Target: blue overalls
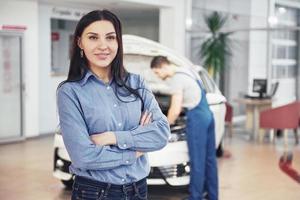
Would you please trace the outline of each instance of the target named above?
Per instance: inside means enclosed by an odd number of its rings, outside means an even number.
[[[207,192],[209,200],[218,200],[218,178],[216,157],[215,140],[215,131],[213,114],[212,113],[207,102],[205,89],[203,89],[199,80],[196,80],[199,86],[201,91],[201,99],[198,105],[190,110],[187,111],[187,139],[190,161],[191,166],[189,192],[190,192],[189,200],[202,200],[204,192]]]

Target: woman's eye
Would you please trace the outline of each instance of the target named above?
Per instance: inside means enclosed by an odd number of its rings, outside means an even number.
[[[117,38],[114,36],[108,36],[107,39],[110,40],[115,40]]]
[[[89,36],[89,39],[94,40],[98,39],[97,38],[96,36]]]

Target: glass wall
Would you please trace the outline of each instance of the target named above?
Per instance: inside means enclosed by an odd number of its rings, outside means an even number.
[[[272,56],[271,59],[271,74],[272,82],[279,82],[279,91],[276,92],[274,105],[280,105],[288,103],[296,100],[299,96],[299,60],[299,30],[294,29],[299,25],[299,9],[281,5],[275,5],[275,15],[277,20],[276,27],[275,31],[272,32],[271,37]]]
[[[298,10],[294,8],[285,7],[277,5],[275,9],[275,14],[278,20],[277,28],[283,28],[282,30],[278,30],[272,33],[272,78],[276,79],[295,78],[296,76],[296,70],[298,63],[297,64],[298,50],[298,31],[292,30],[284,27],[294,27],[298,25]]]

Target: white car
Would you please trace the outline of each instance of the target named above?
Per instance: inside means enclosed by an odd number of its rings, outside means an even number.
[[[141,37],[130,35],[123,35],[124,53],[124,62],[125,68],[129,71],[143,76],[155,95],[162,110],[166,115],[169,105],[170,96],[168,93],[168,87],[151,71],[150,66],[151,59],[155,56],[160,55],[167,56],[169,60],[179,67],[186,67],[198,72],[200,76],[202,83],[206,90],[207,94],[207,99],[214,116],[215,121],[216,139],[216,148],[220,145],[224,131],[225,105],[226,100],[219,90],[214,82],[209,76],[204,68],[195,65],[190,61],[184,57],[178,55],[170,49],[158,43]],[[148,185],[156,185],[167,184],[173,186],[185,186],[189,184],[189,159],[187,145],[185,138],[185,115],[183,111],[173,127],[171,125],[171,135],[170,140],[167,146],[161,150],[154,152],[148,153],[151,169],[150,173],[147,179]],[[69,173],[70,159],[64,145],[60,131],[55,135],[54,142],[54,170],[53,175],[62,181],[65,186],[71,187],[73,182],[73,176]]]

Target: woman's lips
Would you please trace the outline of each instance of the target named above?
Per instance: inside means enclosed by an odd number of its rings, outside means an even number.
[[[99,54],[95,54],[96,57],[101,60],[105,60],[109,55],[109,53],[101,53]]]

